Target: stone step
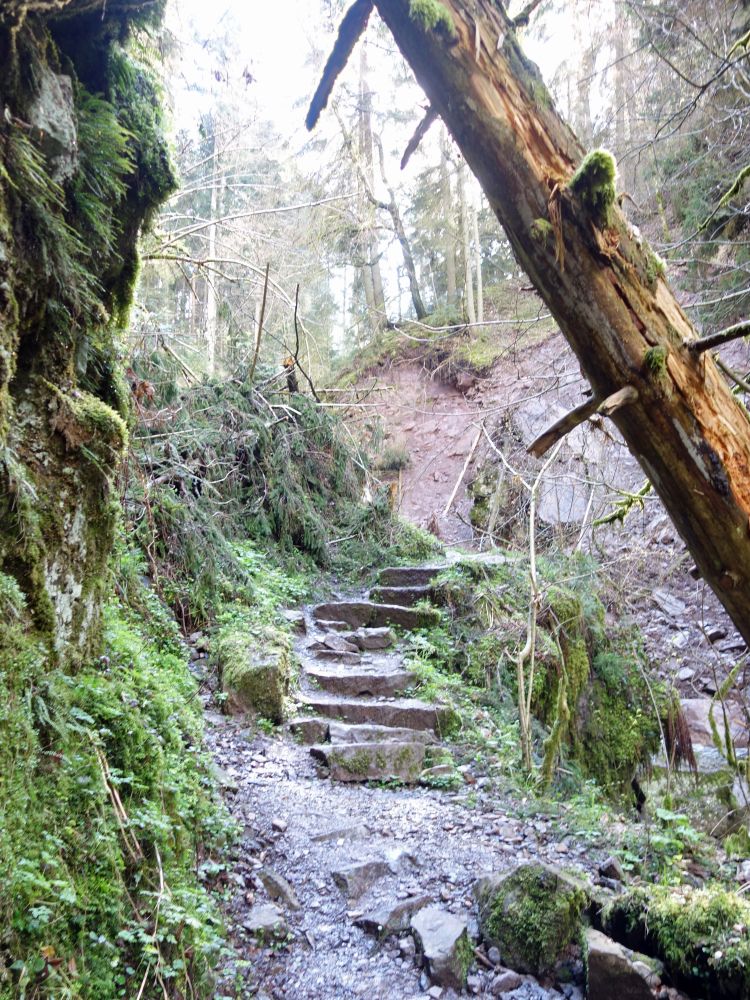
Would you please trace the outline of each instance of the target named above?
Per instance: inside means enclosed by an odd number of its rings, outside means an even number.
[[[330,719],[326,718],[313,716],[302,716],[288,720],[287,727],[288,731],[302,743],[308,745],[324,742],[329,740]]]
[[[418,781],[424,759],[425,745],[421,742],[406,742],[400,743],[377,742],[356,744],[325,744],[312,746],[309,751],[313,757],[328,766],[332,780],[348,782],[395,779],[412,784]]]
[[[362,627],[354,631],[349,631],[341,633],[346,640],[355,645],[362,651],[374,651],[386,649],[395,644],[397,638],[391,628],[386,627],[370,628]]]
[[[340,651],[325,648],[314,651],[314,660],[348,664],[359,664],[362,660],[362,655],[359,651],[355,652]]]
[[[333,743],[404,742],[420,741],[426,743],[436,743],[436,736],[429,730],[416,730],[408,728],[369,724],[349,724],[332,720],[324,720],[327,724],[327,735],[304,742],[314,743],[323,742],[329,740]],[[316,731],[322,732],[319,726]]]
[[[340,632],[333,632],[326,635],[321,639],[317,639],[307,645],[307,649],[311,651],[318,651],[325,650],[337,652],[359,652],[359,645]]]
[[[395,699],[391,701],[381,701],[363,698],[351,699],[337,697],[323,693],[314,692],[305,694],[302,701],[318,715],[355,724],[368,724],[440,732],[440,722],[450,714],[450,710],[415,699]]]
[[[321,690],[334,694],[355,697],[363,695],[374,697],[390,697],[399,694],[411,686],[415,680],[415,674],[404,669],[383,671],[317,666],[311,665],[306,668],[307,676],[318,685]]]
[[[449,568],[446,564],[440,565],[413,567],[391,567],[381,570],[378,576],[379,586],[409,587],[414,586],[424,586],[430,584],[436,577]]]
[[[320,604],[313,609],[313,616],[318,623],[327,627],[328,621],[346,621],[353,630],[360,627],[381,627],[389,625],[397,625],[407,629],[430,628],[440,623],[440,612],[436,609],[415,609],[398,605],[380,604],[369,601],[343,601]]]
[[[407,586],[401,587],[380,585],[371,590],[369,595],[371,600],[383,604],[411,607],[422,601],[429,601],[436,596],[434,588],[430,586]]]

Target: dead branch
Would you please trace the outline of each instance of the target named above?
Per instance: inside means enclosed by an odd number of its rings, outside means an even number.
[[[444,510],[443,511],[443,517],[447,516],[454,501],[459,488],[464,478],[483,433],[484,422],[482,422],[472,444],[469,452]]]
[[[311,379],[301,364],[299,360],[300,340],[298,324],[298,309],[299,291],[300,287],[298,283],[296,287],[294,312],[295,344],[295,351],[293,356],[295,365],[304,377],[316,402],[320,403],[321,401],[316,391]]]
[[[312,100],[305,120],[306,128],[310,131],[315,127],[322,111],[326,107],[336,80],[344,68],[357,42],[366,28],[369,16],[373,8],[373,0],[356,0],[345,14],[341,23],[336,41],[324,68],[322,76]]]
[[[411,157],[418,147],[431,126],[438,117],[437,111],[431,106],[430,106],[416,128],[406,147],[400,163],[400,169],[404,170]]]
[[[610,415],[623,406],[633,404],[638,398],[638,392],[633,386],[625,386],[605,399],[601,400],[594,398],[579,405],[562,417],[535,439],[527,449],[527,453],[531,454],[535,457],[540,458],[557,442],[594,414]]]
[[[718,332],[688,343],[687,345],[690,351],[695,354],[699,354],[713,348],[750,334],[750,320],[745,320]]]

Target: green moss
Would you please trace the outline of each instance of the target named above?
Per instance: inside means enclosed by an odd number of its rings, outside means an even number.
[[[696,994],[722,1000],[737,1000],[750,994],[750,940],[747,929],[750,924],[750,903],[742,897],[719,886],[710,886],[705,888],[653,886],[634,889],[622,898],[615,900],[605,912],[605,925],[631,937],[631,941],[658,955],[677,985]]]
[[[253,712],[278,724],[284,719],[284,699],[289,687],[291,668],[291,647],[288,634],[269,625],[258,630],[238,616],[220,628],[214,640],[214,659],[218,666],[223,690],[228,695],[228,704],[234,711]]]
[[[484,890],[480,889],[480,924],[484,937],[499,947],[505,963],[512,968],[538,976],[551,971],[570,945],[580,939],[582,914],[588,902],[587,894],[582,885],[558,870],[539,864],[520,865],[513,873],[499,880],[493,880]]]
[[[644,365],[654,376],[659,377],[665,375],[666,371],[666,365],[668,354],[668,348],[661,345],[657,345],[648,349],[645,353],[644,358]]]
[[[666,271],[666,262],[655,252],[648,247],[645,251],[646,264],[645,271],[646,281],[650,286],[654,286],[659,278],[665,277]]]
[[[74,679],[51,667],[40,637],[23,622],[0,633],[0,996],[58,998],[136,996],[146,968],[170,977],[177,991],[210,991],[211,971],[222,944],[216,910],[195,875],[196,857],[217,851],[228,829],[212,793],[202,752],[199,702],[186,662],[167,622],[162,619],[159,640],[141,631],[119,606],[107,607],[105,659],[88,664]],[[143,915],[152,913],[156,895],[163,899],[156,925],[144,933]],[[112,804],[110,788],[117,789],[127,820],[123,829]],[[167,889],[159,894],[160,867]]]
[[[554,229],[551,223],[547,219],[541,218],[537,218],[532,223],[530,229],[531,238],[536,242],[542,244],[545,248],[549,245],[550,241],[554,242]]]
[[[411,19],[419,24],[426,30],[432,30],[452,38],[456,37],[456,31],[452,15],[448,9],[438,0],[410,0],[409,11]]]
[[[615,182],[616,178],[616,167],[615,160],[611,153],[603,149],[596,149],[586,155],[568,184],[569,189],[578,197],[597,225],[604,226],[608,224],[611,210],[616,198]]]

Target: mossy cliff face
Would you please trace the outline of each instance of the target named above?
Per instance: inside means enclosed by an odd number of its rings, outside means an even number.
[[[175,184],[160,126],[157,93],[146,69],[127,53],[128,36],[144,19],[142,2],[120,0],[113,14],[86,0],[62,0],[47,14],[28,13],[28,4],[10,0],[0,8],[0,97],[5,114],[0,125],[0,569],[15,579],[26,597],[30,622],[62,666],[77,666],[96,645],[104,574],[117,517],[115,474],[127,443],[127,398],[118,369],[116,333],[127,312],[137,267],[137,238],[142,225]],[[148,5],[150,19],[158,5]]]

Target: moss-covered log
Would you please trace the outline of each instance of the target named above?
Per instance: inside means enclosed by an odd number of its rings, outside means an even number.
[[[500,5],[487,0],[424,0],[376,0],[376,6],[434,107],[443,118],[479,180],[522,265],[554,315],[599,398],[604,399],[627,384],[638,390],[638,401],[619,410],[612,418],[657,490],[703,574],[746,639],[750,642],[750,423],[744,410],[732,396],[713,361],[689,350],[697,334],[664,279],[663,268],[632,229],[615,202],[611,161],[603,151],[589,157],[558,115],[537,68],[523,56],[511,22]],[[548,220],[555,239],[539,239],[540,220]],[[655,350],[664,361],[657,372],[654,367]]]

